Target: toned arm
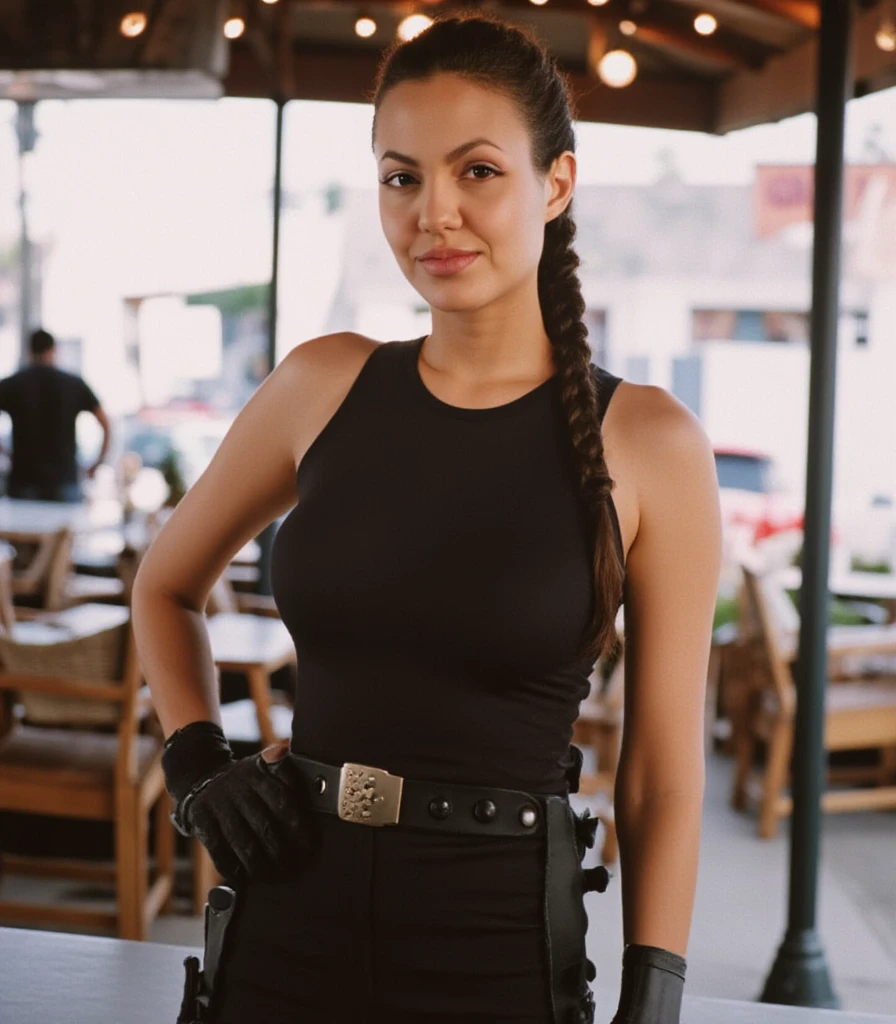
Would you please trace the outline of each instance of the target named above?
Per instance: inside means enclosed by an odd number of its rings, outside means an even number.
[[[625,596],[625,717],[616,791],[616,811],[621,859],[625,942],[660,947],[685,956],[695,892],[704,779],[703,724],[704,697],[714,604],[718,585],[721,547],[717,481],[711,447],[697,419],[673,397],[658,388],[630,387],[624,400],[622,432],[632,440],[626,447],[637,495],[637,532],[628,554]]]
[[[295,504],[295,469],[307,449],[340,404],[376,343],[355,334],[338,334],[315,339],[295,348],[266,379],[233,423],[208,468],[180,503],[143,560],[133,588],[133,618],[139,658],[166,735],[193,720],[220,720],[216,679],[203,612],[212,586],[238,549]]]

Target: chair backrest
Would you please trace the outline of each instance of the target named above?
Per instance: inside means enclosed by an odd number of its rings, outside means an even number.
[[[115,773],[117,786],[135,784],[138,778],[138,735],[140,695],[142,678],[133,631],[129,618],[119,626],[120,662],[114,678],[87,678],[83,668],[76,667],[76,675],[71,674],[73,651],[77,651],[85,662],[95,655],[85,653],[85,648],[97,642],[93,636],[88,635],[54,645],[43,645],[42,660],[33,659],[26,669],[23,665],[0,672],[0,691],[13,691],[20,699],[41,697],[64,703],[69,710],[79,704],[88,709],[82,720],[89,719],[89,710],[98,706],[110,706],[115,709],[113,723],[116,728],[118,742]],[[6,638],[1,638],[5,657],[13,647]],[[77,611],[100,606],[82,605]]]
[[[64,527],[44,537],[27,566],[13,574],[13,593],[23,595],[40,595],[43,608],[50,610],[57,610],[63,607],[63,599],[66,577],[71,567],[74,536],[70,528]]]
[[[4,632],[11,632],[15,622],[15,611],[13,602],[12,565],[15,555],[15,549],[8,543],[0,540],[0,628]]]
[[[0,635],[0,659],[4,689],[15,691],[27,723],[40,726],[109,727],[119,722],[122,697],[117,690],[134,670],[129,663],[130,616],[127,608],[112,605],[84,604],[38,620],[17,623],[12,631]],[[85,697],[84,685],[90,688],[92,696]]]
[[[789,662],[785,656],[782,639],[792,625],[792,616],[784,612],[785,625],[776,619],[775,612],[781,615],[783,606],[780,601],[774,599],[775,587],[769,577],[759,574],[756,570],[742,563],[741,567],[744,580],[745,595],[758,625],[759,633],[757,640],[768,661],[769,677],[782,711],[792,712],[795,707],[796,695],[795,686]],[[784,592],[783,597],[793,611],[792,605]]]

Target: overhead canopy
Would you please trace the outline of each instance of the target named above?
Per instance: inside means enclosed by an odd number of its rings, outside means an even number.
[[[382,0],[281,0],[277,3],[245,0],[238,6],[247,20],[243,37],[224,43],[221,27],[232,7],[227,0],[183,0],[151,3],[138,0],[0,0],[0,70],[0,96],[25,100],[57,96],[238,96],[366,102],[381,51],[393,41],[398,22],[415,7]],[[499,0],[487,3],[428,0],[415,6],[426,14],[478,7],[535,28],[572,78],[581,120],[720,133],[813,110],[819,10],[817,0],[609,0],[597,7],[585,0],[550,0],[539,7],[527,0]],[[877,0],[858,0],[853,53],[857,96],[896,85],[896,54],[874,44],[885,6]],[[631,85],[617,90],[601,83],[592,68],[595,56],[622,45],[638,61],[639,75]],[[146,32],[128,41],[117,32],[122,15],[143,8],[151,15]],[[715,16],[719,29],[707,38],[696,33],[693,22],[699,12]],[[376,19],[377,31],[367,40],[355,34],[354,23],[362,12]],[[618,27],[623,18],[635,23],[634,35],[624,36]]]

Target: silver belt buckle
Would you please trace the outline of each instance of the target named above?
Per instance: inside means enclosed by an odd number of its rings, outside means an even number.
[[[403,781],[402,777],[392,775],[385,770],[354,763],[344,763],[340,773],[337,814],[342,820],[366,825],[381,826],[398,823]]]

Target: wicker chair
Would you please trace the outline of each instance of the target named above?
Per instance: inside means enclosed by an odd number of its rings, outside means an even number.
[[[115,867],[88,862],[4,855],[4,872],[116,883],[116,909],[104,910],[0,900],[0,920],[113,929],[120,938],[145,939],[149,923],[158,913],[171,911],[174,868],[174,834],[161,766],[161,734],[140,734],[139,723],[150,717],[149,692],[143,688],[127,609],[106,605],[84,605],[43,620],[19,623],[0,637],[0,693],[14,695],[18,708],[9,730],[0,740],[0,811],[112,821],[115,835]],[[155,822],[155,881],[148,884],[148,833],[150,812]]]
[[[757,662],[749,710],[735,733],[736,768],[732,796],[732,806],[742,810],[753,793],[759,799],[759,835],[765,838],[774,836],[779,818],[791,812],[791,798],[785,794],[792,752],[796,690],[790,666],[795,656],[795,638],[786,627],[782,631],[774,613],[776,589],[772,580],[743,564],[745,590],[759,629],[756,645]],[[862,679],[840,677],[838,668],[846,658],[896,650],[896,636],[892,631],[875,627],[834,627],[828,633],[830,673],[825,702],[824,741],[826,751],[877,750],[880,754],[877,765],[829,771],[829,782],[846,781],[871,783],[871,787],[828,788],[821,799],[826,812],[896,808],[896,761],[892,755],[896,744],[896,677]],[[759,739],[765,743],[764,761],[758,781],[753,774],[754,753]]]

